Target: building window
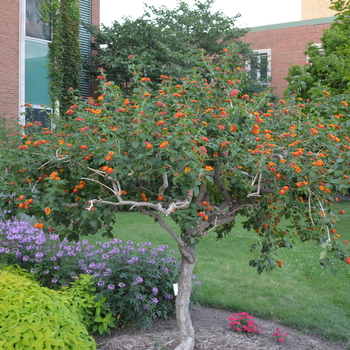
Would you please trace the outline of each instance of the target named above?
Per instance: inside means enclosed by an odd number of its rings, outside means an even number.
[[[324,56],[325,52],[324,53],[324,49],[321,43],[319,44],[313,44],[310,46],[315,47],[317,48],[317,52],[318,52],[320,56]],[[306,55],[306,63],[310,63],[310,56],[308,55]]]
[[[266,49],[262,50],[254,50],[254,56],[250,62],[247,68],[249,72],[249,76],[253,79],[258,81],[262,84],[267,84],[270,82],[271,60],[271,49]]]
[[[49,115],[52,111],[52,109],[50,108],[45,108],[45,110],[42,106],[36,105],[31,106],[33,107],[26,107],[25,112],[25,123],[27,123],[40,122],[42,127],[51,130],[52,125],[51,122]]]
[[[40,16],[39,7],[40,2],[37,0],[26,0],[26,36],[38,39],[41,39],[49,41],[51,40],[51,25],[48,23],[43,21]]]

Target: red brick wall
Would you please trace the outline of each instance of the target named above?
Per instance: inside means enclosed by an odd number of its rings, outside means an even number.
[[[92,0],[91,3],[91,19],[92,25],[100,25],[100,0]]]
[[[18,119],[19,107],[19,0],[10,0],[6,1],[1,1],[0,8],[0,74],[1,78],[0,91],[0,103],[1,107],[0,112],[0,117],[4,116],[8,119],[16,123]]]
[[[243,40],[250,43],[253,50],[271,49],[271,67],[272,85],[276,86],[274,92],[282,97],[283,91],[287,88],[288,82],[283,79],[287,76],[289,68],[291,64],[305,65],[306,61],[306,57],[304,53],[308,42],[321,43],[320,39],[323,34],[323,30],[330,27],[330,23],[319,24],[293,27],[252,32],[251,32],[246,35]]]

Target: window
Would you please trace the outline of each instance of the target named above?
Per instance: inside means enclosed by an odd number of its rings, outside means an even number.
[[[25,0],[26,9],[25,10],[26,17],[25,28],[24,53],[24,102],[33,105],[33,109],[29,110],[26,108],[26,115],[19,120],[22,122],[30,122],[39,121],[45,127],[49,127],[49,119],[47,114],[50,110],[44,110],[40,105],[50,105],[48,68],[48,45],[51,38],[51,24],[42,21],[40,17],[39,7],[42,0]]]
[[[40,2],[37,0],[26,0],[26,36],[38,39],[51,40],[51,25],[45,22],[41,19],[39,10]]]
[[[259,81],[260,83],[265,85],[269,83],[270,81],[270,74],[271,66],[270,62],[271,58],[271,49],[267,49],[263,50],[254,50],[255,55],[251,61],[247,68],[249,72],[250,77],[255,80]]]
[[[324,49],[322,45],[323,44],[312,44],[311,46],[315,47],[317,48],[317,52],[322,56],[324,56],[325,52],[324,53]],[[310,56],[308,55],[306,55],[306,63],[310,63]]]
[[[33,105],[32,108],[28,107],[26,107],[25,112],[25,123],[32,123],[36,121],[41,123],[42,127],[45,128],[51,129],[51,123],[49,115],[52,111],[49,107],[45,109],[41,106],[37,105]]]

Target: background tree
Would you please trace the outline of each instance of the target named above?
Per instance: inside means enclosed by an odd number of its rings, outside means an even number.
[[[246,62],[254,56],[248,44],[238,39],[247,33],[248,29],[238,28],[235,23],[239,15],[232,17],[225,16],[221,11],[213,12],[211,7],[216,0],[207,0],[203,2],[196,0],[192,8],[187,2],[179,0],[173,11],[164,6],[158,8],[145,4],[145,10],[142,16],[134,20],[130,18],[124,18],[122,23],[114,21],[111,27],[102,26],[102,28],[90,27],[91,32],[94,39],[93,47],[97,53],[92,71],[94,75],[97,67],[104,67],[107,77],[122,88],[128,90],[129,86],[132,81],[129,69],[129,56],[134,55],[142,64],[144,76],[149,77],[154,84],[159,83],[161,74],[176,77],[185,76],[196,63],[203,49],[208,55],[214,55],[220,53],[223,48],[230,46],[235,42],[235,48],[240,54],[235,57],[232,68],[239,66],[245,68]],[[251,83],[244,86],[248,94],[251,89],[261,90],[261,86],[252,78]]]
[[[224,49],[223,55],[214,60],[211,56],[203,56],[195,65],[190,76],[181,79],[181,84],[165,75],[156,93],[152,93],[149,78],[143,75],[144,69],[130,57],[129,64],[134,84],[132,98],[125,98],[120,89],[105,77],[102,68],[98,77],[101,82],[99,98],[85,101],[76,100],[66,113],[72,117],[69,123],[61,119],[55,121],[55,131],[44,130],[36,123],[28,123],[25,128],[36,132],[10,134],[0,150],[1,186],[3,197],[0,208],[9,219],[24,212],[37,218],[36,226],[74,240],[104,227],[108,235],[110,224],[116,220],[115,209],[126,206],[137,209],[143,214],[153,217],[177,242],[182,259],[179,271],[179,291],[176,301],[176,311],[181,337],[177,350],[191,350],[194,346],[194,333],[188,309],[191,291],[192,272],[197,260],[194,247],[210,230],[215,230],[219,239],[229,233],[238,213],[245,218],[244,227],[256,231],[256,241],[252,247],[254,257],[249,263],[260,273],[265,270],[271,271],[279,262],[276,252],[278,248],[291,246],[291,241],[297,237],[304,241],[314,240],[320,244],[320,263],[335,272],[339,264],[350,263],[349,251],[338,241],[334,228],[337,212],[332,205],[337,194],[347,189],[350,152],[348,129],[343,117],[349,114],[347,101],[339,101],[322,92],[317,101],[308,104],[300,102],[290,104],[282,100],[276,104],[270,102],[266,93],[250,96],[240,93],[239,88],[246,79],[246,72],[240,69],[231,70],[237,52]],[[170,216],[178,225],[179,229],[174,231],[165,218]],[[203,72],[209,72],[212,79],[203,79]]]
[[[322,49],[310,42],[305,53],[308,57],[308,63],[304,66],[294,65],[290,68],[286,80],[290,83],[285,93],[288,94],[294,93],[304,98],[308,98],[312,97],[312,89],[315,87],[321,87],[332,93],[347,93],[349,89],[350,79],[350,45],[348,39],[350,35],[350,21],[349,17],[350,11],[350,2],[342,0],[331,1],[332,5],[330,8],[337,11],[336,18],[329,29],[326,29],[321,39]]]

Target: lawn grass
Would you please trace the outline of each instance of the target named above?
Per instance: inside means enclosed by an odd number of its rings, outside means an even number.
[[[280,249],[278,258],[283,261],[283,267],[275,269],[272,274],[264,273],[259,276],[254,268],[249,266],[248,262],[252,257],[250,247],[254,240],[254,233],[244,230],[238,222],[229,236],[219,242],[215,240],[214,234],[210,234],[201,241],[196,248],[198,259],[195,271],[198,280],[202,282],[201,291],[203,295],[200,300],[202,304],[223,308],[235,312],[241,312],[245,311],[257,317],[274,319],[286,325],[295,327],[305,333],[316,334],[330,340],[339,341],[350,344],[350,299],[348,295],[348,289],[350,278],[350,271],[346,269],[339,271],[335,277],[328,271],[323,270],[318,263],[321,247],[314,242],[301,243],[297,240],[292,248]],[[176,244],[169,234],[156,224],[152,218],[146,217],[134,212],[119,212],[117,216],[117,224],[114,230],[115,237],[140,243],[151,241],[153,245],[166,244],[176,250]],[[338,204],[345,212],[336,228],[342,239],[350,240],[350,201]]]

